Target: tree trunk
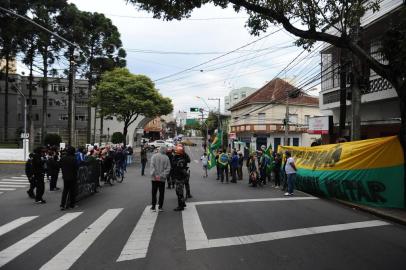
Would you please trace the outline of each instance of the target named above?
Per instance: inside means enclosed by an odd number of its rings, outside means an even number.
[[[31,152],[34,148],[35,138],[35,132],[33,116],[32,107],[33,78],[33,56],[30,60],[29,67],[29,98],[28,117],[30,130],[29,143],[29,148]]]
[[[100,113],[100,144],[102,143],[103,129],[103,119],[104,117],[102,113]]]
[[[8,54],[6,54],[6,58],[5,75],[5,98],[4,117],[4,140],[6,144],[8,140],[8,103],[9,85],[9,65],[10,55]]]
[[[357,74],[357,69],[354,68],[352,73],[351,92],[351,141],[361,140],[361,123],[360,110],[361,102],[360,81],[359,74]]]
[[[91,143],[91,107],[90,102],[91,98],[91,94],[93,83],[93,49],[92,47],[89,61],[89,67],[88,86],[88,109],[87,128],[87,132],[86,130],[87,138],[87,143]]]
[[[346,96],[347,90],[346,92],[347,84],[347,52],[345,49],[341,49],[340,52],[340,107],[339,128],[339,137],[343,137],[344,135],[345,126],[346,122],[346,102],[347,98]]]
[[[45,47],[45,51],[43,53],[43,80],[42,84],[43,92],[43,104],[42,108],[43,110],[42,115],[41,136],[41,142],[44,143],[44,140],[46,135],[47,123],[47,119],[48,89],[48,78],[47,80],[48,72],[48,47]]]
[[[124,139],[122,140],[124,140],[123,142],[126,146],[127,144],[127,136],[129,123],[127,120],[124,124],[123,135]]]

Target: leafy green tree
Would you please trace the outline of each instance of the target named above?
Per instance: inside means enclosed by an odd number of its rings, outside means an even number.
[[[119,144],[124,142],[125,140],[125,139],[124,135],[120,132],[114,132],[112,135],[112,136],[111,140],[113,144]]]
[[[147,76],[131,74],[126,68],[117,68],[113,70],[105,72],[92,95],[92,102],[93,106],[98,106],[101,114],[105,116],[114,116],[120,121],[124,122],[123,135],[126,139],[129,127],[141,115],[152,118],[162,115],[165,115],[173,111],[173,106],[170,99],[164,97],[157,91],[153,82]]]
[[[122,47],[122,43],[120,38],[120,34],[116,26],[114,26],[110,19],[105,17],[104,14],[85,12],[83,18],[83,24],[87,26],[85,30],[85,40],[81,47],[85,58],[84,69],[84,75],[88,80],[88,97],[90,101],[92,88],[100,78],[101,74],[105,71],[111,70],[117,67],[125,67],[126,63],[125,59],[126,53]],[[91,142],[91,108],[89,105],[88,110],[87,141]]]
[[[51,134],[47,134],[44,138],[44,144],[46,145],[55,146],[59,146],[59,145],[62,141],[61,135],[57,134],[49,133]]]
[[[43,141],[45,137],[47,128],[48,94],[48,76],[55,72],[51,68],[55,61],[59,57],[58,53],[64,45],[52,35],[49,33],[40,29],[36,28],[35,31],[38,32],[37,49],[37,53],[40,57],[42,61],[42,67],[39,67],[42,72],[43,76],[41,83],[43,91],[42,117],[41,126],[41,141]],[[31,0],[30,9],[34,21],[52,31],[57,32],[57,23],[56,19],[59,13],[67,4],[66,0]]]
[[[17,18],[10,16],[1,10],[0,15],[0,59],[5,59],[5,64],[4,68],[0,71],[3,75],[4,73],[5,87],[4,120],[4,136],[3,134],[4,141],[8,141],[8,119],[9,115],[8,110],[9,106],[8,102],[9,86],[10,62],[15,60],[17,54],[21,49],[21,44],[23,32],[23,28],[21,26],[23,22],[22,19]],[[0,0],[0,7],[5,8],[22,15],[25,15],[28,9],[28,1],[25,0],[17,1]]]

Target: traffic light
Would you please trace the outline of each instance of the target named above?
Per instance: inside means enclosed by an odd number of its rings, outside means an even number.
[[[190,108],[190,112],[200,112],[199,108]]]

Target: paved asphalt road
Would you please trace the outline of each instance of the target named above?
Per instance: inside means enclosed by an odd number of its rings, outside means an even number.
[[[215,180],[215,170],[211,171],[208,179],[204,179],[198,162],[201,152],[196,147],[188,150],[192,159],[191,168],[192,173],[191,184],[193,199],[188,202],[187,210],[182,213],[171,211],[177,205],[174,190],[166,190],[164,213],[151,213],[147,207],[150,202],[150,182],[148,177],[141,177],[139,168],[131,167],[123,183],[103,188],[101,192],[79,202],[79,207],[70,211],[61,212],[58,208],[61,192],[46,192],[44,196],[48,203],[44,205],[36,205],[27,197],[24,188],[0,194],[0,269],[167,269],[251,269],[406,269],[406,228],[326,200],[315,198],[298,192],[286,201],[281,191],[270,187],[256,188],[249,187],[246,180],[233,184],[222,184]]]

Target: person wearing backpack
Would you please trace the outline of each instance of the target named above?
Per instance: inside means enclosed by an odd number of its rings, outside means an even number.
[[[183,145],[177,145],[175,149],[175,154],[172,161],[172,176],[175,180],[176,186],[176,193],[178,201],[178,207],[173,210],[176,211],[183,211],[186,206],[184,192],[184,187],[186,182],[188,182],[189,175],[188,170],[188,163],[190,163],[190,159],[188,155],[184,151]],[[190,193],[190,188],[189,191]]]

